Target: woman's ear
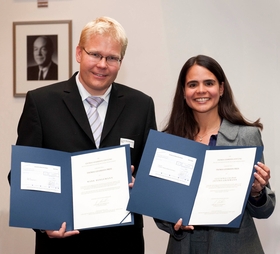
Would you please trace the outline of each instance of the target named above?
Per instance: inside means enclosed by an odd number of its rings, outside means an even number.
[[[222,97],[224,92],[224,83],[223,81],[220,85],[219,91],[220,93],[220,97]]]

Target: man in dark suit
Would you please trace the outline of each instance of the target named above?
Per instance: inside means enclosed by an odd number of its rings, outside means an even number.
[[[74,152],[98,148],[87,117],[87,112],[90,107],[86,99],[90,96],[100,96],[103,100],[98,109],[103,128],[99,148],[121,145],[126,142],[130,144],[131,156],[131,163],[135,167],[134,174],[136,173],[148,133],[150,129],[156,129],[154,106],[152,98],[139,91],[114,82],[120,68],[127,46],[127,38],[121,25],[116,21],[105,16],[88,23],[82,31],[79,43],[76,49],[76,59],[80,66],[80,71],[76,73],[68,80],[27,92],[24,108],[19,123],[17,145],[33,146],[70,152]],[[36,254],[55,253],[105,253],[144,254],[143,221],[141,215],[135,215],[135,222],[133,226],[125,226],[65,232],[66,225],[62,222],[61,228],[56,231],[40,230],[35,229],[36,235]]]
[[[28,67],[27,70],[27,80],[58,80],[58,68],[57,64],[52,61],[52,56],[54,51],[53,44],[49,36],[40,36],[34,41],[33,48],[33,55],[34,59],[37,64],[38,65]]]

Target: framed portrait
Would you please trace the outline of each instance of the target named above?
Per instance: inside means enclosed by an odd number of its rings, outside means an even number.
[[[27,91],[31,90],[67,79],[72,75],[72,20],[60,20],[58,21],[40,21],[18,22],[13,22],[13,78],[14,82],[13,91],[15,97],[26,96]]]

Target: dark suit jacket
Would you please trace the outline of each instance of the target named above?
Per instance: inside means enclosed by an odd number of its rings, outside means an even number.
[[[56,63],[52,62],[46,76],[47,77],[43,80],[58,80],[58,67]],[[38,80],[39,70],[39,66],[37,65],[35,66],[31,66],[27,68],[27,80]]]
[[[91,130],[85,110],[75,80],[76,73],[69,80],[27,92],[24,108],[18,126],[18,134],[17,145],[33,146],[70,152],[74,152],[96,148]],[[105,147],[120,145],[120,138],[127,138],[135,141],[134,148],[131,148],[131,162],[137,169],[149,130],[156,129],[154,106],[152,98],[139,91],[117,83],[113,83],[109,102],[100,144],[100,148]],[[144,253],[139,250],[132,251],[135,240],[139,242],[139,237],[135,237],[135,232],[142,232],[143,223],[141,215],[135,215],[135,226],[124,226],[112,228],[88,230],[83,231],[77,236],[70,237],[65,239],[50,239],[44,234],[36,229],[36,245],[37,253],[67,253],[72,251],[79,246],[79,253],[101,253],[99,252],[93,252],[93,249],[101,250],[102,246],[102,253],[117,253],[116,249],[121,253]]]

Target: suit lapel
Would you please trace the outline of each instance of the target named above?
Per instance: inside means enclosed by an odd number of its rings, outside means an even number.
[[[239,125],[235,125],[231,123],[225,119],[223,119],[218,134],[216,146],[222,146],[227,145],[225,146],[232,145],[237,145],[238,139]]]
[[[67,108],[77,122],[81,128],[92,141],[95,146],[95,144],[92,133],[84,107],[76,83],[75,78],[76,74],[71,77],[67,83],[63,92],[63,99]],[[105,119],[102,132],[101,141],[109,134],[115,123],[123,110],[125,105],[124,94],[119,91],[117,84],[113,83],[111,92],[109,102]]]
[[[119,91],[117,83],[113,83],[111,92],[108,106],[106,116],[104,123],[102,132],[101,141],[108,135],[115,124],[115,123],[119,117],[124,108],[125,104],[125,99],[124,94]]]
[[[57,80],[58,76],[57,69],[54,63],[52,61],[51,64],[49,68],[49,72],[48,70],[47,75],[45,79],[48,80]]]
[[[95,145],[92,133],[88,120],[84,107],[83,103],[81,99],[79,91],[76,84],[75,77],[77,75],[73,75],[69,80],[67,83],[63,92],[63,99],[68,109],[81,128],[87,135],[92,141]]]

